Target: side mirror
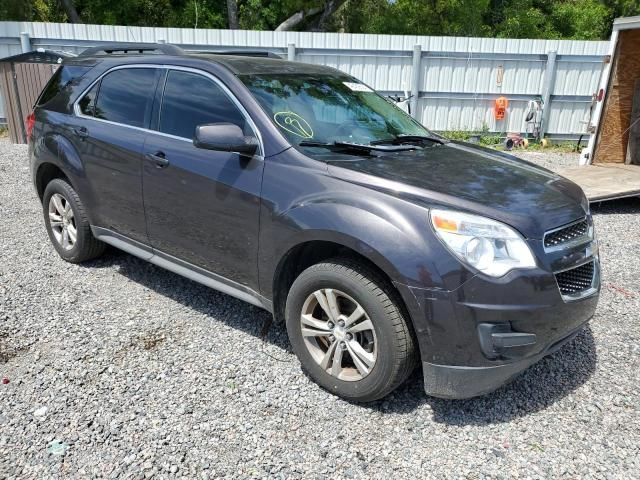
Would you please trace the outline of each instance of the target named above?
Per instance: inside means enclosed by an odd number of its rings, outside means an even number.
[[[254,155],[258,147],[258,141],[255,137],[245,136],[241,128],[235,124],[227,123],[214,123],[210,124],[197,125],[193,141],[194,145],[198,148],[220,151],[234,152],[243,155],[250,156]]]

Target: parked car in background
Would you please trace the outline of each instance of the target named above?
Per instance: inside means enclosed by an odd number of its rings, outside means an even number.
[[[78,263],[99,257],[107,244],[272,312],[276,321],[284,321],[294,351],[308,375],[326,390],[353,401],[372,401],[383,397],[404,382],[420,362],[427,394],[447,398],[467,398],[491,391],[572,338],[593,315],[599,295],[598,251],[588,203],[580,187],[548,170],[480,146],[445,140],[427,129],[360,81],[335,69],[249,55],[187,54],[171,44],[96,47],[75,58],[65,60],[42,94],[28,123],[31,168],[51,241],[62,259]]]

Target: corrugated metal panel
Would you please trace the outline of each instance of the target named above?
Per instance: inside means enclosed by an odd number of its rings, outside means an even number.
[[[526,132],[526,124],[524,120],[527,109],[527,100],[510,100],[509,108],[504,120],[496,121],[493,112],[494,98],[476,97],[474,98],[422,98],[418,104],[419,120],[430,129],[441,131],[473,131],[488,130],[494,132]]]
[[[602,55],[606,53],[608,42],[595,42],[560,40],[503,39],[462,37],[429,37],[389,35],[324,33],[316,32],[287,32],[195,29],[187,29],[156,27],[138,27],[99,25],[43,23],[33,22],[0,22],[0,38],[4,44],[8,38],[14,42],[22,31],[29,32],[32,39],[59,39],[69,40],[74,46],[83,41],[125,41],[152,42],[161,39],[174,43],[189,45],[206,45],[272,47],[285,48],[288,43],[294,43],[300,48],[329,49],[405,50],[410,52],[417,43],[422,46],[423,51],[442,52],[486,52],[508,54],[545,54],[551,50],[557,50],[559,55]]]
[[[581,95],[586,96],[590,95],[596,91],[599,77],[603,66],[601,61],[569,62],[561,60],[557,62],[556,73],[555,87],[553,91],[553,95]]]
[[[527,102],[541,96],[544,83],[548,52],[557,50],[556,74],[550,105],[551,112],[547,132],[556,135],[576,135],[584,129],[582,121],[588,114],[591,94],[595,91],[602,66],[601,60],[608,50],[608,42],[450,37],[432,37],[329,33],[191,29],[13,22],[0,22],[0,57],[20,53],[19,34],[23,31],[29,32],[33,46],[78,53],[87,47],[105,42],[152,42],[163,40],[193,49],[235,47],[268,49],[284,54],[288,44],[295,44],[297,51],[296,60],[335,67],[356,77],[380,91],[398,93],[411,89],[413,47],[420,44],[423,53],[419,86],[420,98],[418,105],[419,117],[425,125],[438,130],[471,130],[486,127],[497,132],[524,131]],[[493,117],[493,103],[501,94],[509,98],[510,103],[506,119],[496,123]],[[498,74],[502,70],[502,83],[498,84]]]
[[[548,131],[560,135],[564,135],[571,137],[585,133],[589,114],[589,108],[592,103],[583,101],[579,102],[565,101],[560,102],[556,100],[550,114]]]
[[[411,68],[411,58],[384,57],[372,56],[348,57],[335,55],[301,54],[296,59],[302,62],[324,65],[339,69],[363,81],[376,90],[387,91],[399,91],[410,88]]]
[[[420,91],[433,92],[451,92],[481,94],[492,94],[503,95],[511,93],[516,94],[529,94],[534,95],[540,93],[545,67],[545,61],[505,61],[497,59],[474,59],[471,55],[468,59],[454,58],[436,58],[426,57],[423,62],[422,82],[420,86]],[[498,70],[501,66],[503,70],[503,77],[501,86],[497,84]]]

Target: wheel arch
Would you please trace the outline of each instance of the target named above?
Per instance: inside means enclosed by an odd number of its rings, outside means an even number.
[[[64,180],[68,183],[75,189],[75,187],[67,174],[56,164],[49,162],[44,162],[38,166],[35,177],[35,184],[38,196],[42,202],[45,190],[48,184],[53,180],[57,178]]]
[[[55,178],[61,178],[71,185],[73,189],[80,194],[78,187],[82,186],[75,181],[85,177],[84,164],[79,152],[73,142],[62,133],[55,131],[47,131],[38,143],[39,147],[35,151],[34,157],[35,161],[34,175],[33,179],[38,194],[41,200],[42,200],[47,184]]]
[[[347,241],[337,242],[333,240],[319,239],[301,241],[290,248],[282,257],[278,263],[273,276],[272,294],[274,319],[278,322],[283,321],[287,295],[291,286],[299,274],[312,265],[335,258],[342,258],[366,265],[367,268],[375,272],[385,283],[384,287],[399,305],[407,319],[411,322],[409,314],[402,296],[395,286],[392,279],[396,273],[389,263],[379,260],[383,258],[380,254],[368,256],[349,245]]]

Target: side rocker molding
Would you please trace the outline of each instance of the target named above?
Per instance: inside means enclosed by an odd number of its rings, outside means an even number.
[[[136,241],[105,228],[92,226],[92,233],[98,239],[130,254],[177,274],[213,289],[219,291],[273,313],[273,308],[272,302],[253,290],[236,282],[154,249],[149,246]]]

